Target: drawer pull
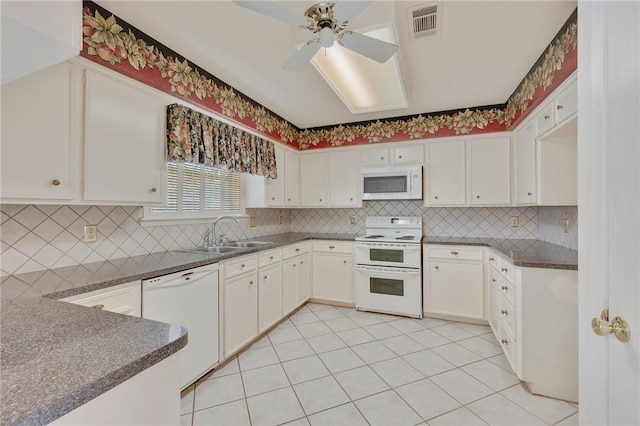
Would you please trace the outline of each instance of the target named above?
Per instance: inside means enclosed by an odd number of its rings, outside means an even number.
[[[153,187],[149,190],[153,193],[157,192],[157,189],[154,187]]]
[[[350,201],[353,201],[353,198],[350,198]]]
[[[550,118],[550,115],[544,115],[544,119],[547,120]]]
[[[492,279],[492,283],[493,281],[494,283],[498,281],[496,279]]]
[[[241,264],[241,268],[245,268],[245,264],[243,264],[245,263]]]
[[[437,195],[433,197],[435,198],[433,199],[436,199],[437,201],[438,197]]]
[[[52,185],[57,186],[59,186],[61,182],[59,181],[61,180],[55,179],[51,181]]]
[[[288,198],[289,203],[291,200],[291,198]]]
[[[507,316],[508,316],[508,311],[504,310],[501,310],[501,314]]]
[[[300,251],[300,248],[296,248],[295,251],[298,252]]]
[[[399,155],[398,158],[401,159],[402,159],[402,155]]]
[[[509,272],[508,271],[508,269],[506,268],[501,268],[501,271],[505,273]]]
[[[489,257],[489,261],[494,261],[496,260],[492,257]]]
[[[270,260],[273,260],[273,256],[270,256]]]
[[[502,290],[506,292],[508,291],[508,287],[506,286],[501,286],[501,290]]]
[[[330,244],[329,249],[333,249],[336,247],[332,245],[331,246]]]
[[[252,279],[250,282],[249,280],[249,285],[254,285],[252,284],[254,283]]]
[[[563,109],[563,105],[561,104],[560,104],[556,106],[556,109],[559,111]]]
[[[303,262],[302,260],[300,263],[301,265],[305,263]]]
[[[479,199],[480,199],[480,195],[477,195],[476,198]]]
[[[526,193],[529,195],[527,196],[531,196],[534,194],[531,192]]]
[[[322,202],[322,199],[320,197],[319,202]]]
[[[437,266],[435,266],[435,270],[439,270],[439,267]]]
[[[92,308],[100,310],[104,309],[105,304],[98,304],[91,306]]]
[[[451,251],[451,254],[453,255],[457,255],[460,253],[457,251]]]
[[[295,269],[297,266],[297,264],[294,263],[293,266]]]
[[[263,278],[264,279],[266,280],[267,278],[266,274]]]
[[[276,200],[275,199],[275,197],[272,197],[272,201]]]
[[[501,342],[503,344],[508,346],[509,343],[508,342],[506,339],[502,339]]]
[[[380,160],[384,160],[384,157],[382,156],[381,155]]]
[[[343,260],[343,263],[345,264],[348,262],[345,260]]]

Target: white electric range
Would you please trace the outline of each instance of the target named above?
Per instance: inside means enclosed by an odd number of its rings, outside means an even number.
[[[394,314],[418,318],[422,318],[422,232],[422,217],[385,216],[381,217],[366,217],[365,228],[365,235],[356,238],[355,248],[356,276],[355,282],[356,292],[356,308],[360,310]]]

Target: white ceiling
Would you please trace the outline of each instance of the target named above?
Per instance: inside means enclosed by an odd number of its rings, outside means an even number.
[[[296,46],[313,36],[309,32],[240,7],[229,1],[136,1],[98,0],[98,4],[116,15],[300,128],[304,128],[502,103],[506,101],[575,8],[577,1],[482,1],[445,1],[441,3],[440,34],[413,41],[409,37],[407,9],[420,1],[376,1],[348,24],[351,31],[394,20],[398,36],[399,52],[409,104],[408,108],[353,115],[311,65],[300,71],[284,71],[281,67],[296,50]],[[289,1],[281,4],[301,14],[313,1]]]

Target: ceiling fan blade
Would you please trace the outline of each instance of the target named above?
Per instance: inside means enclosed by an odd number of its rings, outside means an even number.
[[[385,63],[398,49],[397,45],[393,44],[357,33],[351,32],[345,32],[339,42],[344,47],[378,62],[381,63]]]
[[[303,68],[312,58],[318,50],[322,47],[319,40],[315,39],[309,41],[296,52],[283,67],[283,69],[288,70],[299,70]]]
[[[273,1],[265,0],[258,1],[244,0],[233,0],[233,3],[245,8],[291,24],[307,27],[310,24],[306,17],[297,14]]]
[[[366,8],[374,2],[370,0],[360,0],[356,1],[342,0],[338,0],[333,7],[333,14],[334,18],[341,22],[350,20],[356,16]]]

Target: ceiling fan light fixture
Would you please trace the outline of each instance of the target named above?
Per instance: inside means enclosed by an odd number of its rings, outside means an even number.
[[[334,34],[332,29],[328,27],[323,27],[319,33],[319,40],[322,47],[327,48],[333,46],[334,40]]]

